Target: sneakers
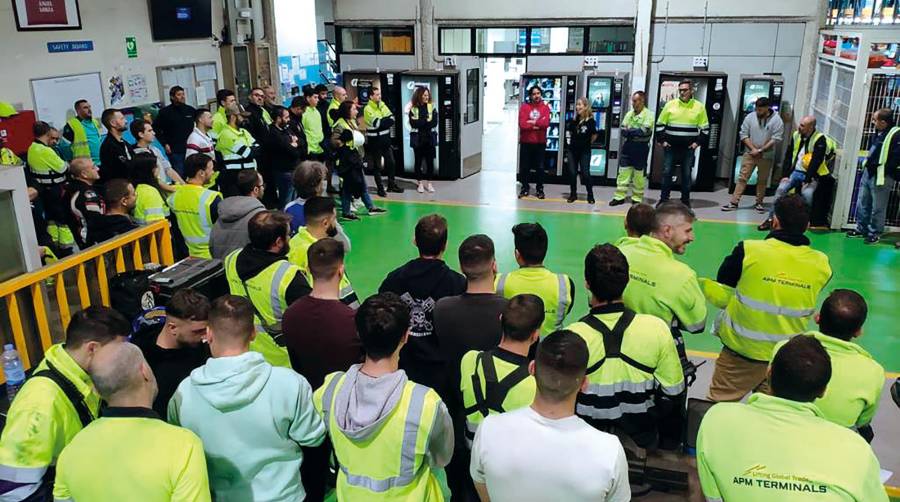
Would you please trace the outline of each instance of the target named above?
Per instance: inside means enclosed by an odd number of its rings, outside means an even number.
[[[856,230],[857,229],[853,229],[847,232],[846,233],[846,237],[849,238],[853,238],[864,237],[864,234]]]
[[[426,189],[429,193],[435,193],[435,189],[430,181],[429,183],[428,181]]]
[[[757,227],[758,231],[767,231],[772,229],[772,222],[771,218],[768,218]]]
[[[417,192],[421,194],[425,193],[425,187],[423,183],[421,182],[420,181],[417,187]]]
[[[738,204],[733,202],[730,202],[726,204],[722,206],[721,205],[721,210],[727,212],[733,211],[739,208]]]
[[[525,187],[522,187],[518,195],[518,198],[522,199],[521,198],[529,196],[530,191],[529,188]]]
[[[865,237],[864,243],[868,245],[869,244],[876,244],[880,241],[880,237],[877,235],[870,235]]]
[[[612,207],[618,206],[626,203],[625,199],[613,199],[607,204],[611,207]]]
[[[759,213],[765,213],[766,209],[762,203],[756,203],[753,207],[753,209]]]
[[[397,193],[404,193],[404,189],[395,184],[392,184],[388,186],[387,190],[388,192]]]
[[[360,219],[358,216],[352,213],[342,214],[342,219],[350,221],[356,221]]]
[[[384,209],[379,207],[376,207],[372,206],[374,207],[368,209],[368,214],[372,215],[375,214],[382,214],[388,212]]]

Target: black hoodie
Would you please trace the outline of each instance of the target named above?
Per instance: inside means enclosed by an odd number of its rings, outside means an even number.
[[[281,260],[288,260],[286,255],[279,255],[266,251],[259,250],[248,245],[238,254],[235,266],[239,278],[245,282],[251,279],[260,273],[266,268],[275,263]],[[288,287],[285,293],[285,300],[288,307],[296,300],[311,293],[311,288],[302,273],[298,272]]]
[[[398,294],[411,308],[410,335],[408,342],[401,352],[400,367],[406,371],[410,379],[418,383],[434,388],[440,388],[445,361],[433,331],[433,309],[438,300],[445,297],[462,294],[466,289],[467,283],[463,275],[450,269],[443,260],[418,258],[408,262],[388,275],[379,288],[379,292],[392,292]]]

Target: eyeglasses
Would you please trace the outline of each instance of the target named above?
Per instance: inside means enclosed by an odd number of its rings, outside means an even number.
[[[692,90],[689,88],[678,88],[679,92],[686,93],[684,92],[689,92]]]

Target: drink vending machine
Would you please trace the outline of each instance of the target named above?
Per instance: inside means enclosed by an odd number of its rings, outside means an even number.
[[[390,134],[395,163],[398,167],[403,165],[403,148],[402,135],[400,131],[400,123],[404,119],[400,88],[400,71],[355,70],[342,73],[343,82],[348,95],[348,99],[355,100],[359,107],[359,118],[362,123],[363,109],[367,105],[372,88],[377,87],[381,89],[382,99],[394,115],[395,122]]]
[[[657,91],[657,103],[654,113],[657,118],[668,101],[678,98],[678,85],[684,79],[691,79],[694,89],[693,97],[705,105],[710,127],[709,140],[706,146],[696,149],[692,172],[692,190],[705,191],[713,191],[719,159],[720,137],[727,95],[727,74],[720,72],[661,72],[659,76],[659,85]],[[659,188],[661,184],[664,150],[654,137],[650,167],[650,188]],[[680,171],[676,165],[672,172],[673,178],[677,176]],[[673,188],[677,191],[679,184],[673,184]]]
[[[435,172],[438,179],[457,179],[461,177],[462,161],[460,147],[460,84],[458,71],[407,71],[400,74],[400,104],[397,119],[402,122],[402,163],[398,163],[398,172],[411,177],[414,173],[414,158],[410,140],[409,112],[411,108],[411,99],[416,87],[421,86],[429,89],[438,118]]]
[[[618,156],[621,140],[619,128],[628,103],[627,83],[629,78],[627,73],[594,73],[587,74],[585,81],[585,93],[595,121],[598,135],[591,146],[590,173],[595,184],[614,185],[618,171]],[[563,161],[568,163],[568,157]]]
[[[765,74],[761,75],[741,75],[740,101],[737,113],[735,126],[736,130],[735,135],[734,166],[730,173],[729,188],[729,193],[733,193],[740,172],[742,157],[745,149],[740,136],[740,130],[744,120],[749,115],[755,113],[755,103],[758,98],[765,97],[769,99],[772,112],[777,115],[780,111],[784,86],[783,76],[779,74]],[[775,166],[780,160],[776,156],[769,180],[763,180],[767,187],[767,195],[772,195],[777,185],[777,179],[775,175]],[[757,173],[755,169],[748,182],[745,194],[754,194],[758,182]],[[789,131],[785,130],[784,142],[789,142]]]
[[[543,101],[549,106],[551,115],[550,124],[547,132],[546,149],[544,163],[544,183],[568,183],[568,178],[564,147],[566,124],[575,118],[575,101],[578,95],[578,88],[579,74],[543,73],[526,73],[521,76],[519,89],[520,93],[520,105],[529,101],[529,90],[536,85],[541,88],[543,95]],[[521,165],[521,158],[517,164]]]

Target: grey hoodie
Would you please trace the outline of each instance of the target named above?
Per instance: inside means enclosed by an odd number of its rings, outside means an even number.
[[[246,196],[232,196],[221,201],[218,206],[218,218],[213,226],[210,236],[210,251],[213,258],[222,259],[228,254],[236,249],[242,248],[249,243],[248,224],[251,218],[260,211],[266,210],[264,206],[257,198]]]
[[[357,441],[365,440],[380,429],[381,425],[397,405],[408,379],[404,371],[399,370],[377,378],[370,377],[360,371],[361,363],[351,366],[339,391],[335,396],[334,415],[338,427],[350,440]],[[448,464],[453,454],[454,438],[451,418],[442,400],[438,406],[428,443],[425,459],[432,468],[442,468]]]

